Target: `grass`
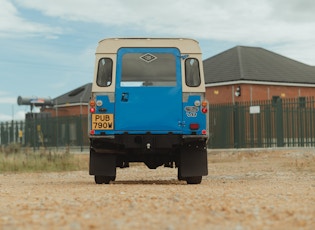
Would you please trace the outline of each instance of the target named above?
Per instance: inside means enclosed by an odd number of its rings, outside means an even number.
[[[0,150],[0,173],[9,172],[51,172],[70,171],[87,170],[88,165],[87,157],[80,157],[76,155],[69,153],[69,151],[59,152],[54,152],[43,149],[35,152],[31,151],[28,149],[23,149],[16,147],[11,147],[4,149]]]

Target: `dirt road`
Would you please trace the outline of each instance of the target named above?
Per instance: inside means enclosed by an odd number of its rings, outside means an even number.
[[[167,230],[182,229],[315,229],[315,149],[298,149],[294,150],[209,151],[209,175],[203,178],[202,185],[187,185],[183,182],[177,181],[177,169],[161,168],[150,170],[139,164],[133,165],[128,169],[118,169],[116,181],[109,185],[96,185],[93,179],[86,171],[57,173],[40,173],[0,174],[0,229],[111,229],[163,229]],[[87,154],[82,156],[88,159]]]

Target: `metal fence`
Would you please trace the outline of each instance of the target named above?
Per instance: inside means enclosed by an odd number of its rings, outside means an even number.
[[[77,146],[82,148],[89,145],[87,126],[87,115],[64,117],[58,117],[36,116],[39,114],[32,114],[26,117],[25,121],[13,121],[0,123],[0,145],[6,145],[12,143],[20,143],[21,145],[35,148],[44,147],[54,147]]]
[[[208,144],[208,148],[250,148],[283,147],[308,147],[315,146],[315,105],[314,98],[309,98],[287,99],[275,98],[274,100],[227,104],[210,105],[209,112],[209,124],[210,136]],[[68,117],[51,117],[40,114],[32,114],[26,117],[25,121],[13,121],[0,123],[0,145],[3,146],[12,143],[20,143],[21,145],[35,148],[44,147],[71,147],[73,146],[81,148],[89,146],[88,134],[87,115]]]
[[[295,99],[288,99],[274,98],[273,100],[228,104],[210,105],[210,125],[209,129],[210,131],[209,148],[232,148],[287,147],[308,147],[315,146],[315,124],[314,97],[307,98],[302,97]]]

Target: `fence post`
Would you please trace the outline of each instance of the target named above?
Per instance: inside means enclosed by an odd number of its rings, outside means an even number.
[[[254,142],[255,137],[254,132],[254,114],[249,114],[250,124],[250,147],[253,148],[255,143]]]
[[[299,142],[298,146],[305,146],[305,130],[306,132],[304,125],[306,121],[305,116],[306,112],[305,110],[305,98],[303,98],[304,100],[301,100],[302,98],[299,98],[298,102],[297,100],[298,106],[299,125]]]
[[[314,99],[312,96],[309,100],[309,108],[310,114],[309,112],[310,122],[310,146],[315,146],[313,145],[314,143],[314,127],[313,129],[314,125]]]
[[[282,99],[280,98],[278,98],[276,104],[276,121],[277,143],[277,147],[283,147],[284,145],[283,125],[283,116]]]
[[[234,128],[233,132],[234,140],[234,148],[239,148],[239,135],[238,133],[240,128],[239,115],[239,109],[237,101],[234,105],[233,112],[233,120],[234,126],[230,126]]]
[[[1,135],[0,140],[0,144],[3,145],[5,144],[5,131],[4,124],[2,121],[0,124],[0,133]]]
[[[83,134],[82,119],[83,121],[82,116],[82,111],[80,114],[78,125],[79,123],[79,133],[78,137],[79,135],[80,149],[82,153],[83,150]]]

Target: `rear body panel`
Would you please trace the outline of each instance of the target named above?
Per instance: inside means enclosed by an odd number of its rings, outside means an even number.
[[[171,55],[175,71],[174,82],[163,82],[167,86],[162,85],[161,81],[155,81],[155,79],[151,79],[155,74],[150,73],[146,76],[132,76],[133,73],[124,73],[126,80],[131,77],[130,81],[124,81],[123,76],[123,71],[124,67],[117,69],[116,76],[115,111],[115,129],[117,134],[126,132],[131,133],[144,133],[149,132],[158,134],[173,133],[181,133],[181,126],[179,125],[182,120],[182,92],[181,83],[180,52],[175,48],[123,48],[118,51],[117,58],[117,66],[132,65],[136,68],[143,68],[139,71],[150,71],[150,67],[160,60],[159,57],[163,58],[162,54]],[[132,60],[123,62],[123,58],[129,54],[135,54],[134,59],[139,60],[139,64]],[[157,58],[149,63],[141,59],[141,57],[146,54],[151,57]],[[162,72],[161,69],[164,63],[159,63],[152,68],[160,68],[158,71]],[[127,71],[130,69],[126,66]],[[161,78],[159,75],[155,77]],[[154,85],[157,83],[161,85]]]

